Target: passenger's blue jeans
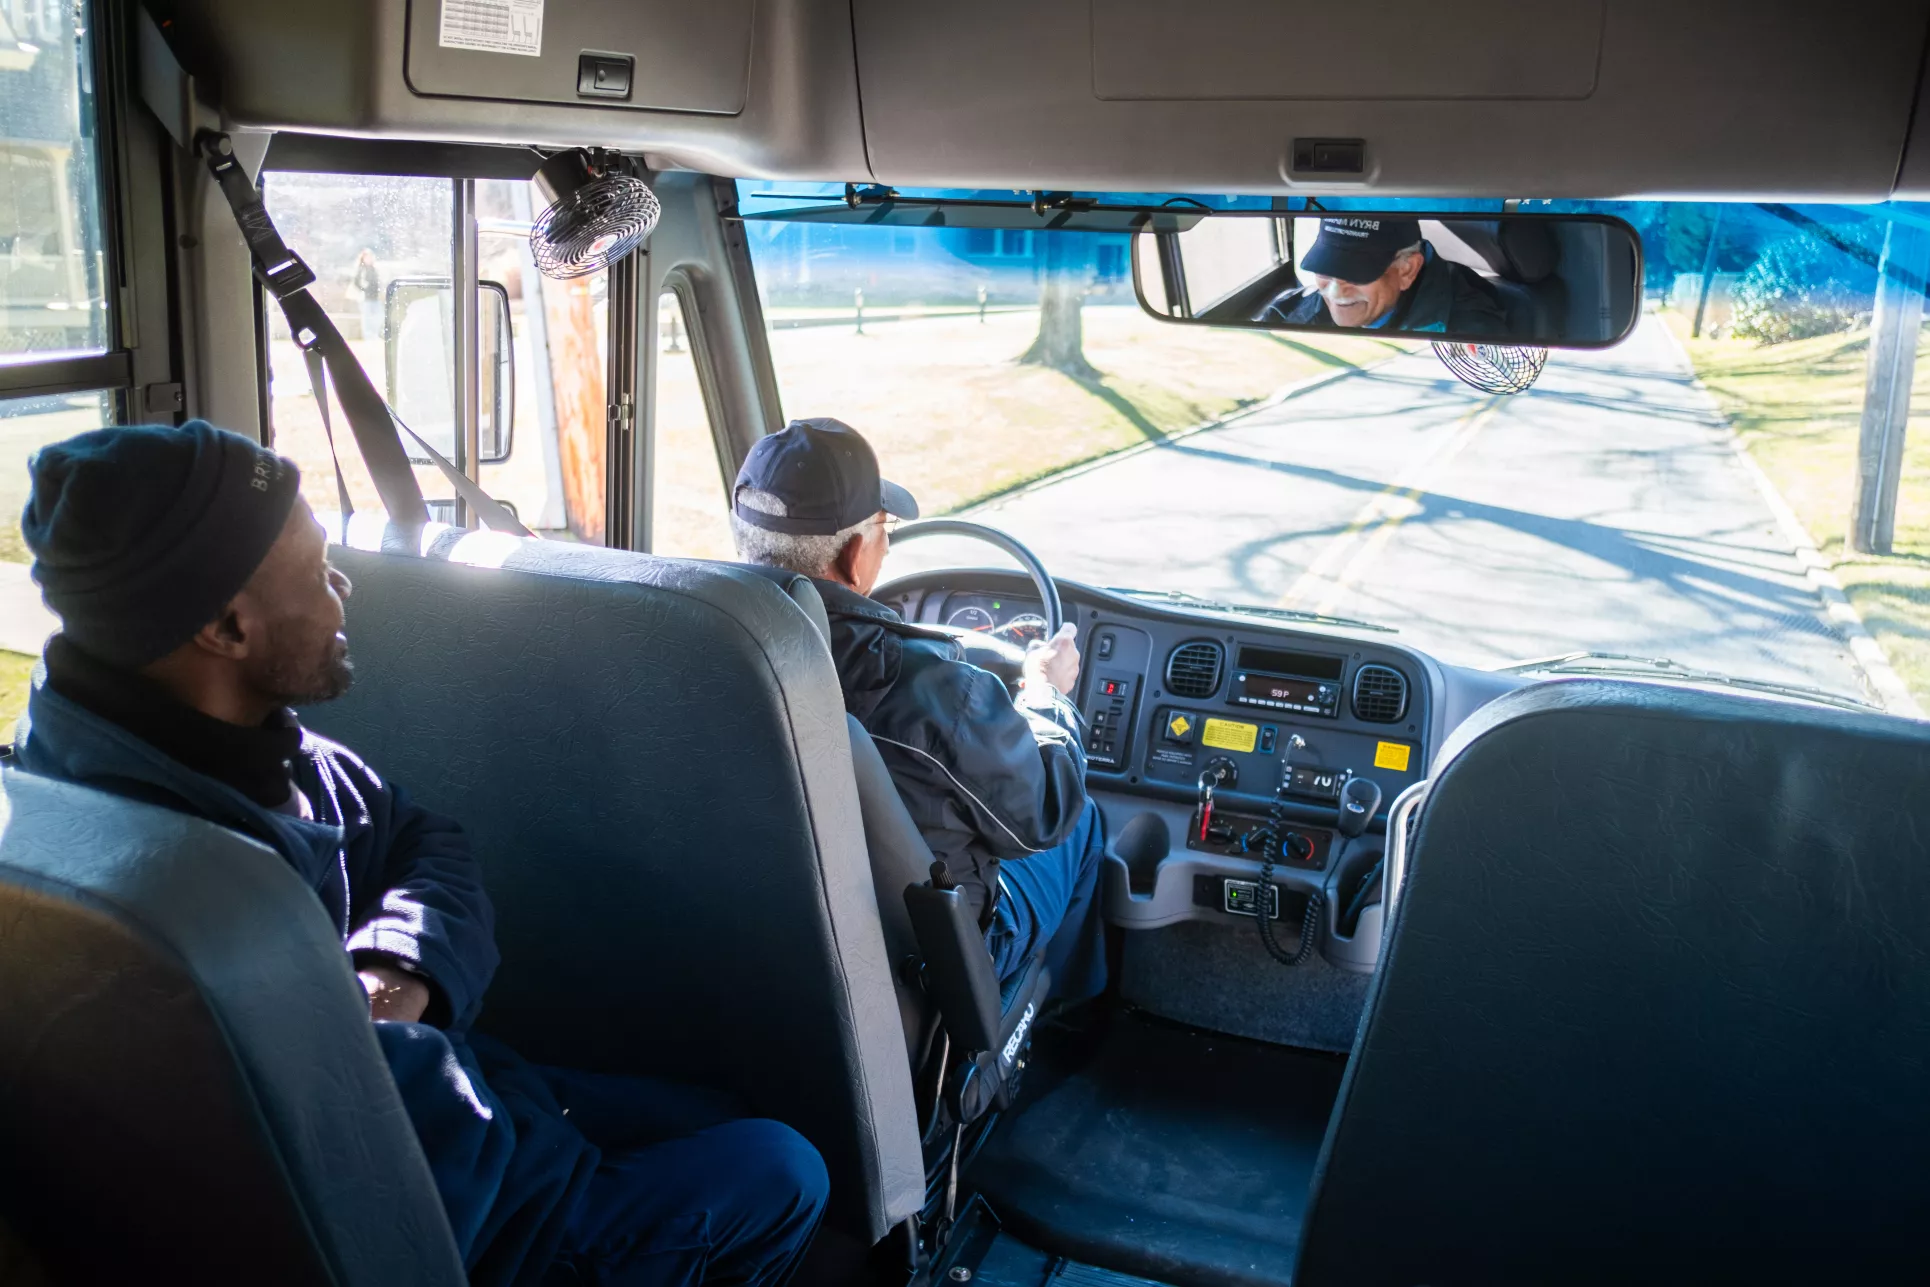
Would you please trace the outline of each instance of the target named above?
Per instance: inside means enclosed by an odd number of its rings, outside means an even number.
[[[1053,981],[1051,996],[1071,1001],[1085,1000],[1103,991],[1106,980],[1103,920],[1097,889],[1106,843],[1105,825],[1096,804],[1089,800],[1083,817],[1066,839],[1052,849],[1000,862],[1000,880],[1003,890],[987,940],[1001,985],[1010,981],[1043,942],[1046,946],[1045,962]]]
[[[601,1164],[569,1217],[560,1253],[544,1285],[583,1284],[587,1287],[749,1287],[778,1287],[793,1275],[813,1238],[829,1190],[825,1167],[815,1149],[792,1129],[775,1121],[744,1118],[732,1097],[721,1093],[651,1081],[548,1069],[550,1084],[571,1122],[602,1150]]]

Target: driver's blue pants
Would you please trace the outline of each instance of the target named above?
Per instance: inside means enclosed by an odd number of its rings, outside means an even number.
[[[1077,1002],[1097,995],[1105,987],[1106,971],[1103,918],[1097,890],[1106,844],[1105,824],[1096,804],[1088,799],[1085,812],[1071,833],[1056,847],[1000,863],[1001,894],[987,940],[1001,984],[1008,983],[1044,943],[1045,962],[1053,980],[1051,996]]]

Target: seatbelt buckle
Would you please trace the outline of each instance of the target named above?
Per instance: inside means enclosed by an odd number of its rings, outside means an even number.
[[[256,274],[278,299],[305,288],[318,280],[316,275],[300,256],[291,252],[287,260],[272,267],[266,267],[257,262],[255,266]]]

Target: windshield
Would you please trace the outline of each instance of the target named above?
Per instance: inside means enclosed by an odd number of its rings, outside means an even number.
[[[1611,350],[1555,353],[1527,393],[1489,396],[1457,380],[1428,345],[1357,334],[1266,333],[1162,324],[1136,306],[1127,235],[746,221],[786,415],[841,417],[874,441],[885,473],[913,490],[927,515],[965,515],[1011,532],[1064,578],[1375,622],[1447,662],[1489,668],[1584,650],[1671,661],[1686,668],[1842,694],[1911,714],[1930,692],[1930,362],[1919,362],[1930,206],[1815,207],[1766,204],[1560,202],[1521,208],[1608,213],[1630,221],[1643,238],[1647,298],[1635,334]],[[928,539],[891,555],[885,577],[934,566],[1004,564],[989,547]]]

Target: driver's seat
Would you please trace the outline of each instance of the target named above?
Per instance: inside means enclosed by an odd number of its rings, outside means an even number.
[[[912,819],[867,729],[847,712],[846,721],[853,770],[887,953],[890,959],[921,1118],[929,1195],[921,1223],[929,1227],[940,1214],[948,1186],[939,1183],[996,1119],[992,1110],[1009,1104],[1023,1069],[1030,1027],[1052,983],[1040,952],[1006,988],[1000,989],[982,933],[961,894],[932,888],[933,855]],[[760,565],[743,566],[777,583],[830,643],[830,626],[823,600],[808,576]],[[966,1127],[971,1138],[960,1139],[960,1125]]]

